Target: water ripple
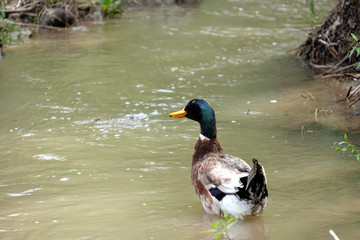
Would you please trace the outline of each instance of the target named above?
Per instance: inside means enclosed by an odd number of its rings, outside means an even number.
[[[31,189],[18,193],[7,193],[8,196],[12,197],[16,197],[28,195],[32,195],[31,193],[35,192],[36,191],[41,190],[41,188],[33,188],[35,189]]]
[[[42,108],[46,108],[54,110],[58,110],[61,113],[70,113],[75,111],[79,109],[75,108],[74,108],[63,106],[51,106],[39,104],[36,104],[35,106],[41,109]]]
[[[204,27],[198,32],[205,35],[209,35],[213,36],[222,37],[236,38],[237,36],[233,31],[223,30],[224,29],[219,30],[217,27],[207,26],[208,27]]]
[[[66,159],[67,158],[63,157],[49,153],[44,153],[46,154],[38,154],[33,156],[34,158],[38,158],[39,160],[43,160],[47,161],[51,160],[58,161],[66,161]]]

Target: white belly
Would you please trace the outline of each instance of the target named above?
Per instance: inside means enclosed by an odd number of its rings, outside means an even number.
[[[241,200],[235,195],[227,195],[220,201],[213,197],[213,204],[209,207],[209,203],[202,201],[203,206],[206,212],[210,214],[214,214],[218,215],[222,214],[223,210],[228,212],[230,216],[234,216],[238,218],[243,219],[245,216],[258,215],[266,205],[267,201],[267,197],[262,204],[256,205],[246,200]]]

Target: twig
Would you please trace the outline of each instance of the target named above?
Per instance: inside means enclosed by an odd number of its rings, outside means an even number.
[[[302,48],[301,44],[300,46],[291,48],[286,50],[286,52],[290,52],[296,50],[298,50],[301,46]]]
[[[19,2],[14,9],[4,10],[2,10],[6,13],[18,13],[30,11],[34,9],[36,5],[42,2],[43,1],[40,0],[27,4],[23,6],[19,5],[20,1]]]
[[[330,43],[330,44],[325,41],[321,39],[317,39],[319,43],[320,43],[326,46],[329,51],[334,58],[337,59],[338,54],[334,48],[333,49],[333,45],[337,45],[338,44]]]
[[[351,103],[350,103],[348,107],[350,107],[356,103],[360,100],[360,97],[359,97],[356,99]]]
[[[37,0],[39,1],[32,2],[21,7],[25,8],[29,6],[35,5],[42,2],[42,0]],[[20,0],[19,1],[19,2],[16,6],[15,8],[19,8],[21,5],[22,4],[18,4],[22,1]]]
[[[349,96],[347,97],[348,101],[355,93],[359,91],[360,87],[360,85],[358,85],[354,90],[350,92],[350,91],[352,88],[349,89]]]
[[[331,228],[329,231],[330,235],[335,239],[333,240],[341,240],[339,238]]]
[[[338,100],[335,102],[337,103],[345,101],[349,102],[349,101],[354,94],[360,90],[360,85],[358,85],[352,92],[353,86],[350,86],[347,92],[346,97],[346,98]],[[347,107],[350,107],[358,101],[360,99],[358,99],[354,101]]]
[[[335,69],[340,65],[346,60],[348,59],[349,55],[350,54],[346,54],[346,56],[336,64],[324,73],[321,75],[325,75]]]
[[[349,65],[337,70],[337,72],[340,72],[348,69],[354,67],[358,65],[358,63],[354,63],[354,64]]]
[[[4,10],[3,9],[4,13],[8,14],[15,13],[19,13],[26,12],[30,11],[34,9],[34,6],[32,7],[27,8],[15,9],[8,10]]]
[[[360,145],[351,138],[352,137],[347,134],[347,136],[350,141],[354,146],[359,147],[360,147]]]
[[[316,102],[316,100],[314,96],[307,90],[305,88],[305,90],[310,96],[313,100],[314,101]]]
[[[352,86],[350,86],[346,96],[346,99],[348,99],[351,91],[352,90]]]
[[[348,74],[346,73],[342,73],[338,74],[334,74],[324,75],[319,78],[323,79],[327,78],[340,77],[344,77]]]
[[[339,45],[336,43],[329,43],[321,39],[318,39],[319,42],[328,47],[330,46]]]
[[[302,124],[301,131],[301,135],[303,141],[304,135],[304,130],[307,128],[303,125]]]
[[[302,124],[301,131],[301,136],[303,141],[304,134],[310,133],[314,133],[312,132],[314,131],[310,130],[303,125]]]
[[[331,68],[331,66],[327,65],[319,65],[315,64],[310,61],[309,60],[309,65],[314,68],[317,69],[324,69]]]
[[[346,95],[346,98],[341,100],[338,100],[337,103],[340,102],[345,101],[345,99],[348,103],[350,93],[352,89],[352,86],[350,86]]]
[[[42,28],[55,29],[63,29],[61,28],[52,26],[42,25],[27,23],[11,22],[5,22],[8,24],[23,26],[32,27],[38,27]]]
[[[21,6],[21,0],[18,0],[18,2],[15,8],[17,8]]]
[[[346,77],[359,78],[360,76],[360,74],[343,73],[342,73],[337,73],[339,74],[334,74],[324,75],[319,78],[323,79],[327,78],[340,77]]]
[[[300,95],[305,99],[306,99],[307,102],[308,100],[310,99],[303,94]]]

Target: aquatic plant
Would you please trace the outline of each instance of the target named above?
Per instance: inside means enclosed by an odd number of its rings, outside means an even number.
[[[332,148],[336,151],[340,151],[344,156],[345,152],[351,151],[349,152],[351,153],[347,156],[354,157],[360,162],[360,153],[359,151],[354,144],[352,144],[349,142],[347,134],[345,132],[344,137],[344,141],[337,143],[338,147],[334,147]]]
[[[12,33],[15,33],[19,31],[20,27],[13,24],[12,23],[12,22],[6,19],[5,18],[5,12],[3,11],[5,8],[5,4],[2,0],[0,3],[0,44],[5,44],[10,43],[13,39],[18,37],[16,34],[16,36]]]
[[[302,94],[302,97],[307,100],[305,101],[308,102],[312,105],[315,105],[309,108],[311,109],[309,110],[314,111],[315,121],[318,122],[318,118],[319,114],[323,114],[324,115],[333,111],[325,109],[320,106],[319,105],[315,97],[309,91],[305,89],[305,90],[307,94]],[[302,127],[302,135],[303,137],[304,130],[308,130],[306,128]]]
[[[352,37],[354,41],[353,46],[349,53],[349,60],[351,60],[351,57],[356,50],[356,58],[358,58],[360,54],[360,47],[359,38],[353,33],[351,33],[351,37]],[[359,62],[356,68],[357,71],[360,67],[360,62]]]
[[[309,0],[308,4],[307,8],[308,6],[308,19],[310,23],[310,24],[315,25],[319,24],[320,23],[319,18],[316,13],[315,11],[315,7],[314,0]]]
[[[212,223],[208,223],[210,224],[212,228],[207,230],[202,231],[201,233],[214,233],[213,238],[213,239],[217,240],[222,238],[227,239],[229,239],[228,233],[228,229],[230,229],[233,225],[237,223],[237,219],[234,217],[230,217],[228,213],[229,212],[224,211],[223,213],[224,219],[220,219]]]
[[[102,10],[105,15],[106,16],[110,18],[114,17],[117,14],[122,14],[123,10],[120,7],[123,1],[124,0],[98,0],[98,2],[102,8]]]
[[[12,41],[12,33],[18,31],[18,29],[19,27],[12,24],[9,24],[5,22],[1,22],[0,30],[0,44],[6,44]],[[1,18],[0,20],[1,21]]]

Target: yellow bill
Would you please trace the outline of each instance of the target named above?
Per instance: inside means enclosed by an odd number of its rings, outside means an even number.
[[[169,116],[175,118],[182,118],[186,116],[187,112],[184,110],[185,108],[181,110],[176,112],[170,113]]]

